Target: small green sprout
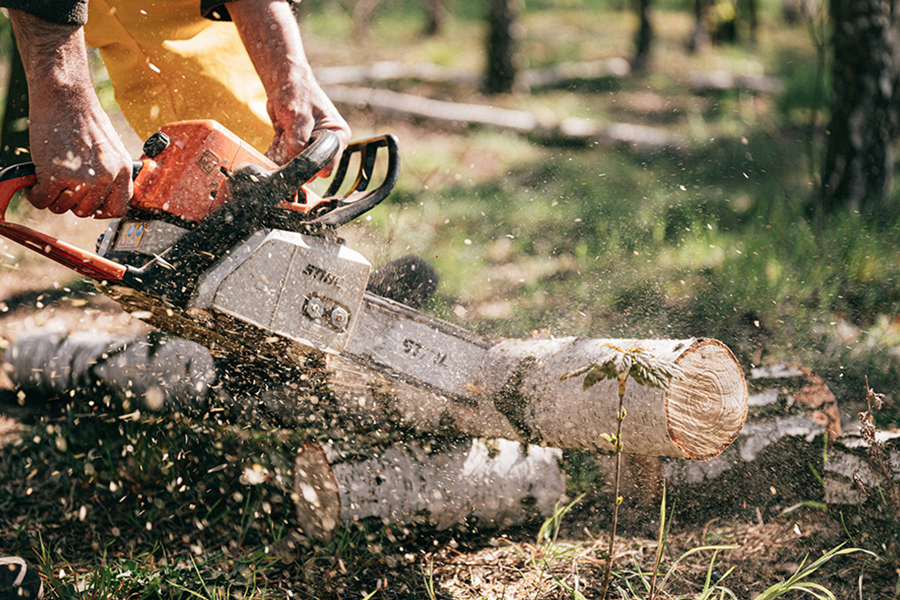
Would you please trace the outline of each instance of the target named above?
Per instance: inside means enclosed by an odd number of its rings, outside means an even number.
[[[627,414],[624,404],[626,384],[630,378],[640,385],[662,389],[668,389],[671,379],[684,379],[683,371],[674,362],[656,357],[646,350],[639,348],[625,350],[611,344],[605,344],[603,348],[609,348],[609,357],[566,373],[559,378],[563,381],[584,375],[583,387],[584,391],[604,380],[616,380],[618,384],[618,408],[616,413],[617,429],[615,434],[601,433],[601,437],[611,445],[616,457],[613,510],[608,557],[602,590],[600,596],[601,600],[605,600],[607,593],[613,564],[618,516],[618,508],[625,499],[619,494],[622,463],[622,426]]]

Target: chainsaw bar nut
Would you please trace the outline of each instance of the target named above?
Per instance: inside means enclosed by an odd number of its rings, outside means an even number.
[[[331,319],[331,324],[338,329],[342,329],[347,326],[349,319],[349,314],[347,310],[341,307],[336,307],[331,313],[330,317]]]
[[[314,320],[318,319],[322,317],[325,309],[323,300],[318,297],[312,297],[307,302],[305,311],[308,317]]]

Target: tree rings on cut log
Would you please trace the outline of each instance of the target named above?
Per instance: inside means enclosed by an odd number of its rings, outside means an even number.
[[[566,500],[564,474],[560,466],[561,450],[526,445],[502,439],[488,440],[469,440],[401,443],[362,455],[341,453],[330,445],[307,444],[297,454],[295,465],[292,497],[296,505],[299,523],[307,535],[322,542],[329,541],[337,525],[374,518],[384,524],[417,524],[443,529],[464,523],[493,528],[507,527],[550,516],[559,502]]]
[[[544,340],[509,340],[492,347],[481,374],[482,381],[491,381],[482,396],[492,398],[492,408],[506,417],[525,442],[563,448],[613,450],[603,435],[615,432],[618,407],[618,386],[614,380],[602,381],[587,389],[583,388],[583,376],[560,382],[561,376],[583,366],[607,362],[616,350],[643,349],[655,357],[676,363],[684,373],[684,379],[671,381],[668,390],[643,386],[632,380],[627,383],[625,399],[626,418],[623,424],[623,451],[627,453],[705,460],[716,456],[736,438],[746,419],[748,394],[743,372],[731,351],[718,341],[705,339],[671,340],[618,340],[563,338]]]
[[[697,460],[705,460],[716,456],[734,441],[744,424],[748,409],[748,391],[742,370],[730,350],[722,344],[714,340],[701,340],[695,342],[674,360],[684,372],[684,379],[672,381],[665,395],[665,402],[668,432],[671,442],[682,450],[686,458]]]

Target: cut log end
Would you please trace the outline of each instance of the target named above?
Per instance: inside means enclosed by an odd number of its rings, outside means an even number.
[[[670,439],[684,454],[686,458],[694,460],[707,460],[718,455],[736,438],[746,419],[748,407],[748,393],[745,379],[740,366],[731,351],[723,344],[714,340],[703,339],[697,341],[678,357],[677,362],[684,372],[684,379],[672,381],[666,396],[666,420]]]

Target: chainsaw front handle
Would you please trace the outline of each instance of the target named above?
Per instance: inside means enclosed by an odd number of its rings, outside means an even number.
[[[334,132],[322,129],[313,131],[308,145],[300,154],[284,165],[270,171],[259,165],[251,164],[233,171],[229,177],[230,194],[233,202],[241,202],[246,204],[248,197],[259,208],[273,206],[295,195],[305,183],[311,180],[330,163],[340,149],[340,140]]]
[[[12,198],[17,192],[30,187],[36,183],[35,165],[29,162],[10,166],[0,171],[0,234],[53,260],[81,274],[99,281],[119,281],[126,272],[127,267],[76,247],[26,226],[9,222],[5,216]],[[143,165],[142,161],[135,161],[133,168],[133,177],[137,177]]]

